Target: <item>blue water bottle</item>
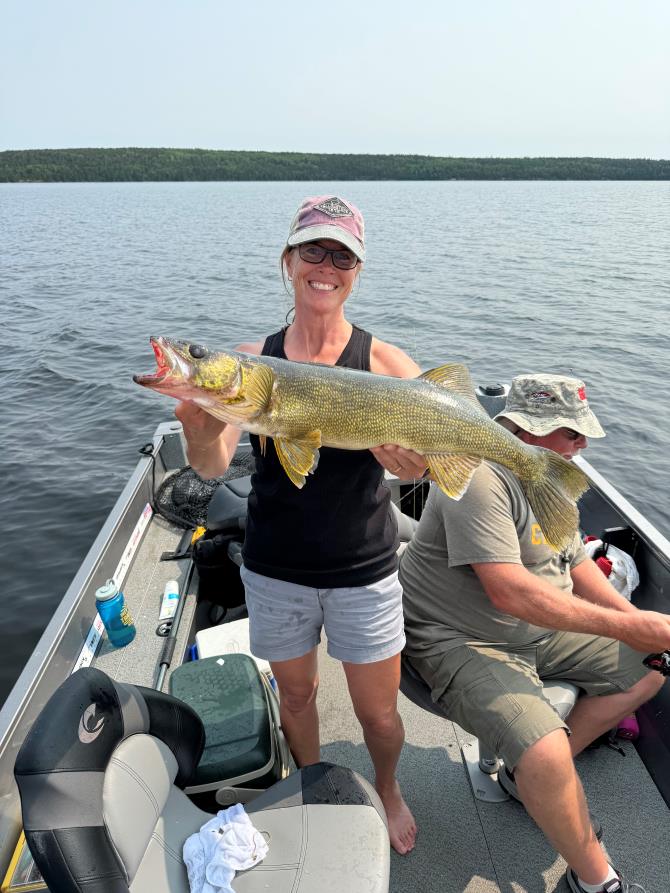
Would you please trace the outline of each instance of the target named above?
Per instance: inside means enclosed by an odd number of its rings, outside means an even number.
[[[116,647],[122,647],[130,643],[136,635],[136,629],[128,608],[125,604],[123,592],[119,590],[114,580],[110,579],[96,591],[96,607],[105,627],[111,644]]]

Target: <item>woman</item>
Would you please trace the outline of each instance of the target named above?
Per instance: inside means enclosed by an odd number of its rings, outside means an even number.
[[[413,849],[416,829],[412,815],[403,799],[394,774],[405,735],[397,707],[401,651],[404,645],[401,592],[397,577],[397,532],[388,490],[383,483],[384,467],[403,478],[419,477],[426,469],[422,456],[392,445],[369,451],[349,451],[321,448],[318,469],[299,491],[286,477],[270,444],[263,456],[257,436],[251,438],[256,465],[249,502],[242,571],[250,622],[251,649],[255,655],[269,660],[279,688],[281,721],[298,767],[319,761],[319,724],[316,702],[318,683],[317,649],[322,625],[327,633],[329,654],[342,661],[353,705],[375,769],[375,785],[387,812],[391,844],[401,854]],[[415,377],[421,370],[402,350],[374,338],[345,319],[344,307],[365,259],[363,218],[355,206],[331,195],[305,199],[293,220],[281,259],[283,275],[291,282],[295,298],[295,318],[290,325],[261,341],[240,344],[237,350],[298,361],[337,365],[400,377]],[[240,430],[221,423],[192,404],[180,403],[175,413],[185,429],[190,464],[204,479],[224,474],[239,441]]]

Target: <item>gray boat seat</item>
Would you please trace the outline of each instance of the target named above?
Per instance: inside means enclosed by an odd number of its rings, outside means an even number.
[[[461,749],[464,761],[471,783],[474,796],[478,799],[488,802],[502,802],[510,798],[497,781],[497,773],[502,767],[502,761],[493,750],[480,740],[475,739],[464,744]],[[448,715],[438,702],[433,701],[430,687],[413,666],[407,656],[403,653],[401,661],[401,674],[400,689],[407,698],[418,706],[434,714],[449,719]],[[542,685],[544,694],[562,719],[565,719],[572,709],[579,695],[579,688],[566,680],[553,680]]]
[[[207,517],[207,530],[212,531],[226,531],[243,529],[246,525],[247,500],[251,490],[251,476],[247,475],[242,477],[222,482],[213,493],[208,506]],[[395,504],[391,503],[398,526],[399,540],[403,543],[409,542],[418,524],[417,520],[403,513]]]
[[[416,519],[402,512],[398,506],[392,502],[391,505],[397,522],[399,539],[401,544],[406,544],[412,537],[419,523]]]
[[[219,485],[212,495],[208,506],[206,522],[207,529],[212,532],[231,531],[237,531],[245,528],[246,524],[247,506],[248,497],[251,491],[251,476],[247,475],[242,477],[224,481]]]
[[[194,771],[204,746],[203,726],[195,711],[178,699],[150,689],[116,682],[97,669],[87,668],[72,674],[47,702],[22,745],[15,767],[27,844],[50,890],[69,893],[190,893],[182,852],[184,841],[212,817],[195,806],[182,791]],[[318,763],[296,772],[274,785],[246,807],[253,823],[269,843],[267,858],[247,871],[238,873],[232,885],[236,893],[342,893],[387,893],[389,877],[389,842],[384,810],[373,787],[353,771],[327,763]]]

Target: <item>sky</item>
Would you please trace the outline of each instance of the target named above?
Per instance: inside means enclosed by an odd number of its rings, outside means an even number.
[[[0,4],[0,149],[130,146],[349,153],[406,153],[439,156],[584,156],[670,158],[670,2],[666,0],[437,0],[341,0],[337,3],[277,0],[3,0]]]

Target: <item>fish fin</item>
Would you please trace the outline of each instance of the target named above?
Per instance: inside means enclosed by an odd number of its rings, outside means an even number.
[[[458,363],[449,363],[426,371],[418,377],[434,384],[452,391],[460,396],[473,402],[488,418],[488,415],[477,399],[469,371],[465,365]]]
[[[552,451],[537,446],[544,472],[531,480],[519,479],[529,503],[547,542],[557,552],[561,552],[570,546],[578,529],[579,523],[579,514],[576,502],[589,486],[587,477],[576,465]]]
[[[275,377],[274,373],[270,367],[261,363],[257,365],[253,365],[249,370],[245,370],[243,381],[244,399],[246,403],[251,405],[258,411],[266,409],[270,402],[272,395],[275,381]]]
[[[262,434],[259,435],[259,439],[261,455],[265,456],[266,452],[267,436]]]
[[[425,458],[428,464],[431,476],[445,494],[456,500],[460,499],[465,492],[474,473],[481,463],[481,457],[468,455],[439,453],[441,454],[426,454]]]
[[[299,488],[303,488],[305,481],[305,475],[314,471],[318,465],[319,455],[319,449],[321,445],[321,433],[318,429],[306,433],[298,438],[275,437],[274,442],[276,451],[280,462],[289,479]]]
[[[245,371],[242,395],[232,399],[222,401],[220,405],[215,402],[211,405],[202,405],[204,409],[215,417],[232,424],[253,418],[268,408],[272,396],[275,378],[273,371],[269,366],[261,364],[248,367]]]

